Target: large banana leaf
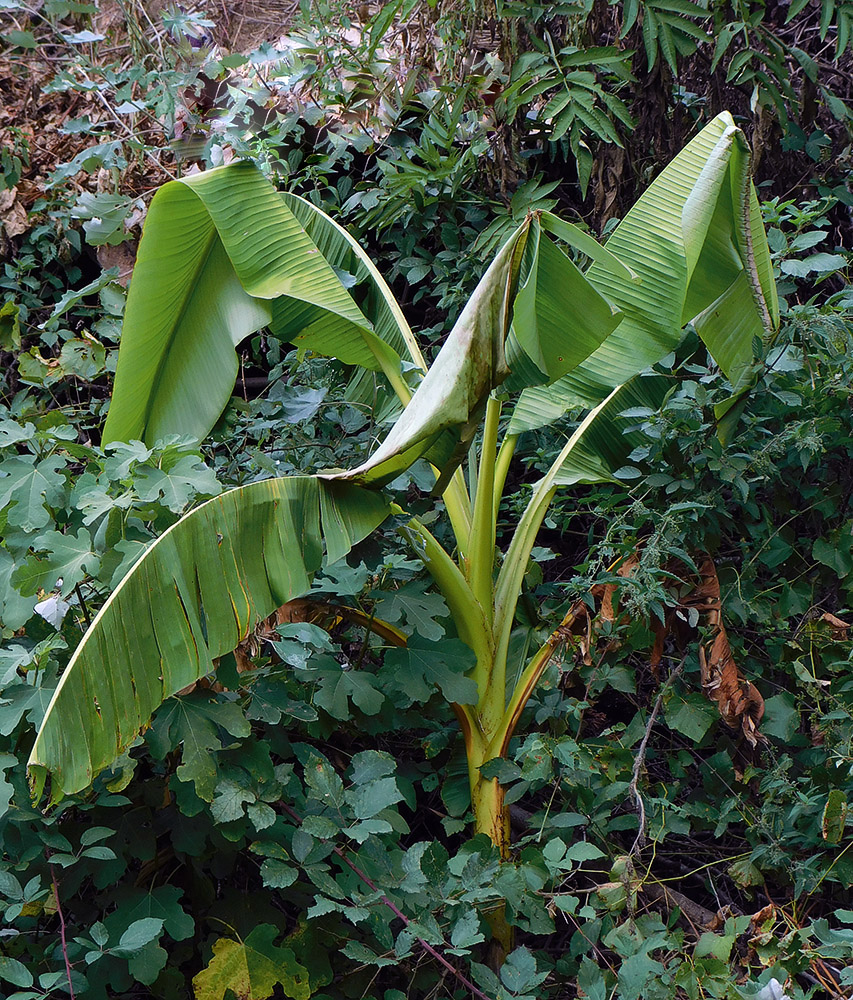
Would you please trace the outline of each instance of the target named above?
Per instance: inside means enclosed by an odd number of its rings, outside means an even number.
[[[360,468],[344,474],[266,481],[226,493],[187,515],[152,545],[111,596],[78,647],[50,706],[30,760],[36,780],[53,773],[52,797],[82,789],[134,739],[164,699],[211,670],[214,658],[234,648],[260,618],[307,589],[325,548],[328,560],[335,561],[381,522],[391,507],[381,496],[340,479],[354,479],[375,485],[384,483],[434,447],[445,430],[458,443],[474,427],[489,393],[509,375],[504,351],[512,319],[512,304],[530,229],[529,221],[507,243],[480,283],[435,362],[384,443]],[[512,334],[516,352],[539,379],[584,359],[618,323],[618,315],[535,225],[536,239],[525,268],[526,285],[539,281],[527,308],[531,330],[519,325]],[[555,332],[573,309],[581,315],[561,345]],[[174,356],[172,351],[160,365],[165,371]],[[328,321],[333,328],[344,307]]]
[[[103,440],[155,439],[173,432],[201,439],[209,432],[231,395],[238,369],[235,347],[246,336],[275,321],[297,333],[304,325],[314,328],[305,338],[313,350],[398,377],[401,360],[393,344],[379,336],[280,195],[255,167],[247,163],[216,169],[163,185],[151,203],[129,291],[113,395]],[[389,324],[385,332],[398,347],[405,342],[399,329]],[[322,315],[327,321],[317,333],[317,319]]]
[[[753,337],[768,339],[778,323],[778,306],[766,238],[748,168],[749,160],[747,141],[728,113],[722,113],[704,128],[656,179],[613,232],[606,248],[641,277],[640,283],[623,280],[606,261],[594,261],[584,277],[625,314],[615,331],[586,361],[549,388],[533,388],[522,393],[509,426],[512,434],[549,424],[574,405],[595,406],[617,386],[661,359],[681,342],[684,324],[693,320],[710,353],[737,389],[747,376],[753,359]]]
[[[731,168],[738,132],[720,120],[691,143],[691,157],[674,172],[680,233],[661,217],[672,200],[661,190],[610,245],[620,258],[550,217],[528,218],[493,261],[412,400],[377,451],[356,469],[312,478],[267,481],[224,494],[188,515],[153,545],[109,599],[78,648],[49,709],[31,758],[35,778],[54,772],[53,797],[83,788],[145,726],[157,703],[211,669],[212,659],[231,649],[261,617],[307,588],[325,550],[333,562],[382,521],[391,507],[381,497],[347,481],[381,487],[423,454],[447,474],[465,451],[490,393],[512,375],[521,384],[575,380],[564,393],[585,399],[668,350],[686,312],[701,306],[696,327],[734,372],[742,363],[742,332],[730,330],[744,303],[764,302],[763,324],[774,321],[769,271],[754,250],[764,232],[746,215],[739,229],[728,225],[743,192],[744,171]],[[135,437],[211,425],[233,385],[233,345],[287,304],[272,322],[324,353],[398,374],[401,348],[418,364],[419,356],[393,297],[349,238],[314,208],[289,200],[318,242],[312,241],[280,195],[252,168],[237,167],[166,186],[151,213],[132,288],[108,438]],[[554,485],[607,478],[631,441],[613,435],[618,414],[659,387],[642,380],[615,390],[587,419],[550,473]],[[568,242],[586,243],[598,289],[550,240],[547,231]],[[340,282],[335,267],[368,286],[369,321]],[[188,410],[200,405],[201,386],[215,398],[198,421]],[[204,382],[207,354],[229,371]],[[644,225],[661,237],[647,246],[641,238]],[[704,266],[716,275],[690,280]],[[696,192],[713,193],[710,209]]]
[[[83,789],[134,740],[161,702],[214,669],[214,659],[234,649],[258,622],[287,601],[307,592],[325,553],[330,562],[338,560],[385,519],[391,508],[379,495],[348,484],[324,482],[311,476],[267,480],[227,492],[187,514],[153,543],[106,602],[76,650],[51,701],[28,764],[38,791],[48,770],[52,775],[52,799]]]

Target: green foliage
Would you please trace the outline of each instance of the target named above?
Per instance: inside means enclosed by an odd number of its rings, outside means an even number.
[[[91,28],[89,4],[47,2],[44,21],[4,34],[10,58],[77,53],[83,70],[57,77],[56,94],[100,93],[130,129],[90,111],[61,127],[85,140],[28,208],[32,228],[11,240],[0,277],[3,366],[2,457],[15,479],[0,517],[3,643],[0,659],[1,990],[17,999],[69,995],[57,904],[61,905],[76,995],[189,997],[195,978],[228,998],[229,983],[284,992],[305,969],[315,998],[467,996],[463,986],[425,957],[415,938],[431,941],[491,997],[752,997],[773,975],[796,1000],[817,993],[816,968],[851,988],[849,803],[853,732],[848,639],[820,619],[825,610],[850,621],[850,307],[847,205],[849,4],[715,7],[711,16],[643,4],[623,40],[600,29],[584,5],[502,7],[514,53],[541,56],[546,21],[558,63],[590,48],[616,48],[638,84],[591,59],[565,70],[592,73],[604,96],[616,92],[637,125],[609,116],[630,162],[608,215],[621,210],[682,141],[679,130],[718,111],[716,85],[756,129],[769,235],[783,294],[784,325],[731,449],[720,451],[712,409],[728,388],[692,338],[659,370],[673,385],[663,409],[627,417],[641,439],[629,467],[665,466],[646,491],[636,477],[578,492],[550,512],[512,643],[537,648],[574,594],[583,594],[638,537],[645,539],[642,572],[621,590],[633,621],[615,626],[621,649],[603,664],[577,662],[566,648],[527,710],[532,732],[495,771],[515,802],[513,862],[501,864],[488,843],[466,839],[467,784],[456,727],[442,717],[437,685],[358,626],[279,651],[264,642],[248,675],[221,661],[223,691],[196,689],[164,709],[149,732],[85,795],[44,814],[32,809],[20,766],[71,648],[132,560],[186,509],[221,488],[354,460],[390,414],[375,414],[338,363],[298,359],[266,335],[241,349],[241,384],[204,455],[178,441],[132,450],[98,448],[124,295],[93,263],[94,248],[138,234],[136,169],[154,186],[193,148],[168,149],[179,92],[200,75],[183,30],[194,32],[198,17],[171,22],[179,41],[134,32],[137,57],[105,66],[89,45],[59,39]],[[340,7],[305,6],[303,18],[318,22],[315,48],[251,59],[224,51],[211,76],[246,67],[219,133],[195,110],[196,151],[213,163],[226,145],[262,154],[288,187],[344,214],[392,277],[411,282],[418,326],[444,331],[480,275],[488,246],[533,208],[582,208],[567,136],[544,143],[542,109],[567,86],[543,60],[544,103],[518,106],[506,148],[478,96],[520,74],[506,54],[474,74],[459,116],[454,60],[467,43],[468,6],[435,8],[445,58],[435,96],[402,91],[385,130],[288,108],[258,133],[251,104],[269,81],[307,70],[319,105],[333,86],[342,103],[372,109],[371,81],[384,80],[389,58],[380,49],[381,21],[335,58],[360,70],[362,90],[347,88],[320,58],[338,35]],[[732,761],[731,736],[702,699],[695,657],[667,691],[640,777],[651,845],[626,867],[638,822],[628,791],[636,753],[659,689],[647,673],[647,618],[667,609],[666,562],[704,545],[718,557],[727,625],[740,666],[765,695],[767,747],[755,762]],[[391,534],[382,555],[369,545],[319,578],[316,596],[410,626],[409,611],[442,643],[457,641],[447,617]],[[487,913],[503,897],[520,944],[498,977],[482,964]],[[710,910],[732,906],[712,932],[692,927],[640,886],[660,881]],[[614,194],[598,164],[620,151],[597,120],[581,130],[594,158],[588,191],[605,202]],[[8,189],[25,176],[34,145],[23,135],[3,145],[0,173]],[[572,418],[529,434],[520,450],[540,472]],[[411,510],[427,511],[428,476],[416,469],[404,485]],[[817,71],[794,48],[824,38]],[[338,845],[380,888],[370,889],[330,846]],[[378,897],[385,893],[416,923],[407,930]],[[273,368],[269,388],[256,398],[250,379]],[[771,898],[777,906],[752,927],[745,919]],[[98,170],[109,176],[108,191],[94,190]],[[716,36],[704,43],[685,24]],[[631,11],[614,4],[623,28]]]

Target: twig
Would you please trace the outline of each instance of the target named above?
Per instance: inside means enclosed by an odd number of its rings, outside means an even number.
[[[71,968],[67,947],[65,920],[59,897],[58,886],[54,868],[50,861],[50,854],[47,854],[51,875],[57,912],[60,922],[60,928],[61,946],[64,959],[69,988],[70,1000],[75,1000],[75,996],[72,979]]]
[[[79,584],[75,584],[75,591],[87,629],[91,627],[91,620],[82,592]]]
[[[677,906],[681,911],[682,915],[693,925],[693,929],[697,934],[707,929],[715,918],[715,914],[711,911],[690,899],[681,892],[669,888],[657,882],[644,882],[641,887],[641,891],[652,900],[664,902],[670,908]]]
[[[686,659],[686,653],[678,666],[670,675],[659,693],[648,722],[634,762],[631,781],[629,785],[629,792],[636,806],[639,819],[639,825],[637,834],[629,853],[629,859],[645,845],[646,816],[643,799],[638,790],[639,775],[644,763],[648,742],[665,694],[675,679],[682,672]]]
[[[480,990],[459,970],[452,965],[446,958],[424,939],[418,937],[417,940],[424,950],[457,979],[472,995],[480,1000],[493,1000]],[[342,848],[337,845],[333,845],[333,851],[366,885],[376,892],[382,892],[371,878],[351,861]],[[408,927],[412,921],[383,893],[379,900],[387,907]],[[301,826],[302,820],[298,813],[286,804],[282,802],[282,808]]]

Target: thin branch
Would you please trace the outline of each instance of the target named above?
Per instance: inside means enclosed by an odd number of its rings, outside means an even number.
[[[638,832],[629,853],[629,858],[634,856],[646,843],[646,814],[643,800],[638,790],[639,775],[645,761],[646,751],[650,736],[661,707],[664,696],[673,682],[682,672],[686,659],[686,654],[659,692],[634,762],[631,781],[629,785],[629,793],[634,801],[637,809],[639,820]]]
[[[87,629],[91,627],[91,619],[79,584],[75,584],[75,591]]]
[[[70,1000],[76,1000],[73,986],[71,966],[68,954],[66,935],[66,928],[64,916],[59,896],[58,885],[54,868],[50,861],[50,855],[47,854],[52,881],[57,912],[60,922],[60,931],[61,945],[69,988]]]
[[[444,956],[425,940],[419,937],[416,939],[423,949],[458,980],[478,1000],[493,1000],[480,990],[459,970],[452,965]],[[368,875],[352,862],[343,849],[337,845],[333,845],[333,851],[365,884],[375,892],[382,892]],[[383,893],[379,900],[387,907],[408,927],[412,921]],[[285,803],[281,803],[282,807],[295,821],[301,825],[302,820],[298,813]]]

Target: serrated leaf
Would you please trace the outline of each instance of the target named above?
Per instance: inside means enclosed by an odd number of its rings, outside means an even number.
[[[221,491],[214,472],[203,463],[201,459],[193,455],[184,455],[167,470],[147,465],[143,465],[137,468],[134,480],[134,488],[142,501],[158,501],[175,513],[181,513],[187,506],[191,500],[198,496],[217,496]]]
[[[391,755],[383,751],[365,750],[354,755],[351,765],[352,771],[352,780],[355,785],[364,784],[393,773],[396,769],[396,762]]]
[[[346,796],[357,819],[368,819],[375,816],[384,809],[400,801],[403,797],[397,786],[395,778],[390,777],[383,777],[363,785],[356,786],[348,790]]]
[[[385,697],[383,693],[377,688],[373,676],[363,670],[351,669],[346,670],[336,664],[320,671],[320,683],[314,695],[314,702],[328,712],[333,718],[344,720],[351,718],[349,700],[367,715],[374,715],[380,710]]]
[[[87,530],[81,526],[75,534],[65,534],[52,530],[43,533],[32,543],[35,549],[46,553],[46,559],[43,565],[43,575],[40,585],[43,590],[51,590],[61,578],[62,582],[60,596],[67,597],[81,581],[97,573],[100,565],[100,558],[92,549],[92,538]]]
[[[277,859],[269,858],[262,863],[260,871],[263,883],[266,887],[277,889],[287,888],[298,879],[298,871],[294,868]]]
[[[156,754],[162,757],[173,746],[182,745],[182,762],[176,771],[181,780],[193,782],[199,797],[209,802],[213,800],[216,782],[216,764],[211,752],[222,748],[217,725],[221,725],[234,736],[246,737],[250,731],[250,726],[235,705],[191,696],[172,699],[158,716],[147,737]]]
[[[838,844],[843,838],[848,810],[848,805],[846,795],[841,789],[833,788],[829,793],[823,812],[821,828],[823,838],[827,843]]]
[[[544,981],[548,974],[547,972],[538,972],[535,958],[526,947],[518,947],[507,958],[500,971],[500,978],[504,985],[514,993],[521,993],[534,987]]]
[[[468,910],[454,924],[451,934],[451,943],[454,949],[458,949],[456,953],[460,954],[459,950],[466,950],[485,940],[484,935],[480,929],[480,918],[475,910]]]
[[[735,940],[735,935],[722,935],[706,932],[699,938],[694,951],[694,957],[698,958],[711,956],[727,963]]]
[[[393,624],[403,619],[423,638],[433,640],[441,639],[445,632],[444,627],[434,618],[448,616],[448,609],[441,595],[426,591],[428,581],[417,580],[407,584],[383,597],[376,607],[376,616]]]
[[[244,817],[244,805],[248,802],[254,802],[256,797],[253,793],[233,780],[226,779],[217,783],[215,796],[210,807],[211,814],[215,822],[220,823],[231,822]]]

